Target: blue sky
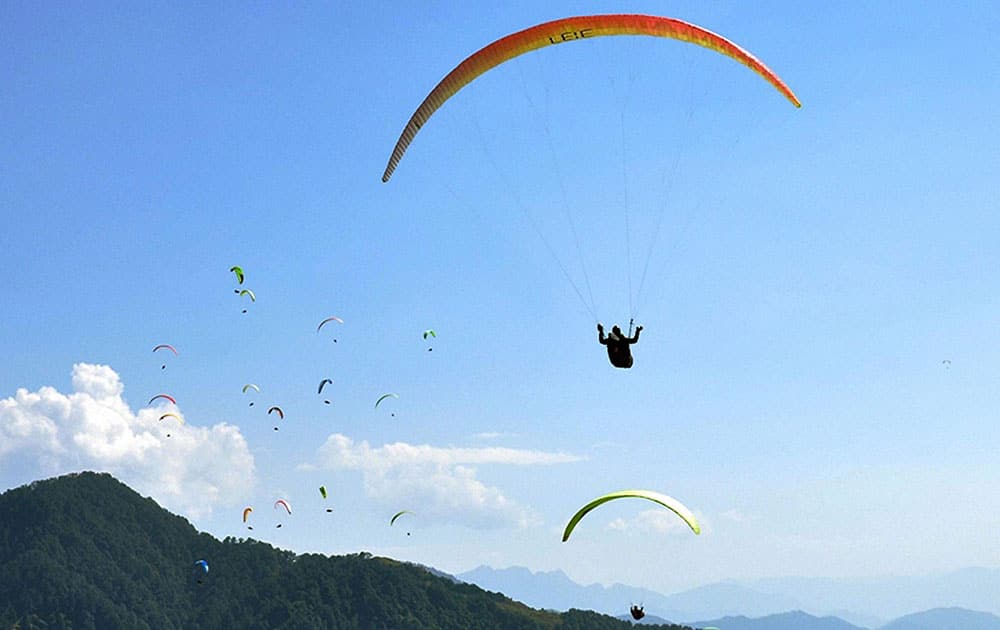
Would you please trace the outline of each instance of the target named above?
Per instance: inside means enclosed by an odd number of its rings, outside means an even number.
[[[5,223],[0,231],[0,487],[82,468],[104,468],[216,536],[248,534],[238,514],[253,504],[256,536],[296,551],[381,553],[457,572],[482,564],[564,570],[577,581],[621,582],[669,591],[717,580],[780,575],[867,575],[940,571],[973,564],[999,566],[1000,462],[996,456],[1000,304],[996,102],[997,14],[987,2],[943,10],[934,3],[614,3],[512,2],[486,13],[463,3],[254,6],[0,7],[0,206]],[[560,16],[610,12],[654,13],[688,20],[733,39],[775,69],[804,102],[797,111],[749,70],[706,49],[650,38],[611,38],[539,50],[489,72],[453,98],[422,129],[389,185],[378,181],[400,129],[427,92],[464,57],[502,35]],[[652,488],[683,500],[706,525],[700,538],[645,505],[619,501],[591,514],[566,545],[558,535],[574,509],[599,493],[630,487]],[[613,370],[595,339],[594,318],[558,266],[563,265],[606,325],[628,321],[630,253],[634,314],[646,327],[631,371]],[[161,391],[175,396],[186,424],[167,438],[148,399]],[[241,264],[258,301],[246,306],[234,293],[233,264]],[[407,536],[386,522],[399,509],[414,510]],[[271,504],[281,496],[295,508],[280,530]],[[174,343],[181,355],[164,359],[149,352],[157,343]],[[286,410],[279,432],[264,411],[274,403]],[[239,389],[247,381],[262,386],[253,408]],[[327,376],[335,380],[328,405],[314,391]],[[400,394],[375,411],[373,401],[385,391]],[[316,486],[331,488],[329,515]],[[346,322],[314,330],[330,314]]]

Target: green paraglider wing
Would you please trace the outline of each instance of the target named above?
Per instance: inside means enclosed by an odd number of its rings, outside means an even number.
[[[403,510],[401,511],[396,513],[390,520],[390,526],[392,526],[399,517],[405,514],[414,514],[414,513],[408,510]]]
[[[256,384],[248,383],[243,386],[242,391],[244,393],[246,393],[249,389],[253,389],[259,393],[260,392],[260,388]]]
[[[656,503],[671,510],[684,520],[695,534],[700,534],[700,525],[691,511],[679,501],[667,495],[653,491],[643,490],[622,490],[624,491],[613,492],[599,497],[593,500],[580,509],[569,521],[564,531],[562,541],[566,542],[574,529],[581,519],[592,510],[609,501],[624,498],[642,498]]]
[[[232,272],[237,276],[238,284],[242,284],[244,281],[244,274],[243,269],[239,266],[234,266],[230,268],[230,272]]]
[[[320,485],[319,490],[323,498],[326,499],[327,497],[327,490],[325,486],[321,486]]]
[[[426,339],[429,337],[433,337],[436,338],[436,332],[432,329],[428,329],[423,332],[423,338]]]
[[[253,291],[249,289],[244,289],[238,294],[242,297],[243,296],[249,296],[252,302],[255,302],[255,295]]]

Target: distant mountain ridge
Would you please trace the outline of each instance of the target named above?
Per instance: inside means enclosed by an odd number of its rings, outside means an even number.
[[[1000,616],[985,612],[979,612],[952,607],[934,609],[908,615],[895,620],[884,626],[878,630],[941,630],[946,629],[975,630],[1000,630]]]
[[[756,618],[749,618],[745,616],[729,616],[718,619],[692,623],[696,628],[709,627],[717,627],[724,630],[867,630],[857,626],[853,625],[839,618],[830,616],[818,617],[806,613],[802,611],[791,611],[783,613]]]
[[[792,610],[815,619],[833,618],[855,628],[882,628],[893,616],[879,616],[880,609],[874,608],[880,596],[889,601],[884,610],[902,610],[901,615],[922,614],[933,608],[973,611],[978,610],[995,617],[991,608],[1000,608],[1000,570],[979,568],[966,569],[942,575],[916,578],[869,578],[856,581],[821,578],[779,578],[753,581],[747,585],[729,582],[712,584],[669,595],[646,589],[617,584],[606,586],[595,584],[584,586],[575,583],[560,571],[534,573],[523,567],[497,569],[481,566],[455,577],[480,585],[488,590],[499,591],[534,606],[558,610],[582,608],[618,615],[631,602],[640,601],[645,604],[647,613],[679,623],[714,625],[700,620],[713,620],[722,629],[721,620],[727,617],[727,623],[757,623],[746,627],[762,628],[781,623]],[[849,593],[863,593],[863,607],[855,607],[847,597]],[[914,586],[914,592],[895,592],[908,586]],[[829,595],[829,601],[823,601],[824,592]]]

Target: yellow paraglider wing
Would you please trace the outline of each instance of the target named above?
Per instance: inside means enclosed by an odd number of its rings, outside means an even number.
[[[178,415],[174,413],[164,413],[159,417],[159,421],[163,421],[165,419],[169,417],[173,418],[183,425],[184,423],[183,419]]]
[[[734,43],[708,30],[676,19],[658,16],[626,14],[569,17],[533,26],[495,41],[465,59],[438,83],[412,115],[396,143],[382,177],[382,182],[388,182],[407,148],[419,130],[443,103],[482,74],[522,54],[555,44],[598,37],[621,35],[638,35],[670,38],[699,45],[716,51],[744,64],[767,81],[797,107],[801,105],[797,97],[777,75],[751,54]]]
[[[700,534],[700,525],[692,512],[679,501],[667,495],[652,491],[644,490],[624,490],[622,491],[614,492],[598,497],[584,506],[570,519],[564,531],[562,541],[566,542],[574,529],[581,519],[592,510],[609,501],[624,498],[640,498],[652,501],[671,510],[687,523],[695,534]]]

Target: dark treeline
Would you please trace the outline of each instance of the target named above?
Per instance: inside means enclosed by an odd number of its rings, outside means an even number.
[[[346,556],[298,555],[258,541],[230,538],[221,541],[198,531],[185,519],[170,513],[106,474],[82,473],[34,483],[0,494],[0,628],[150,629],[213,628],[341,628],[390,629],[423,628],[488,629],[498,628],[627,629],[631,624],[589,611],[552,612],[535,610],[499,594],[437,576],[421,567],[363,553]],[[207,575],[194,562],[205,558],[211,567]],[[682,630],[683,626],[647,626]]]

